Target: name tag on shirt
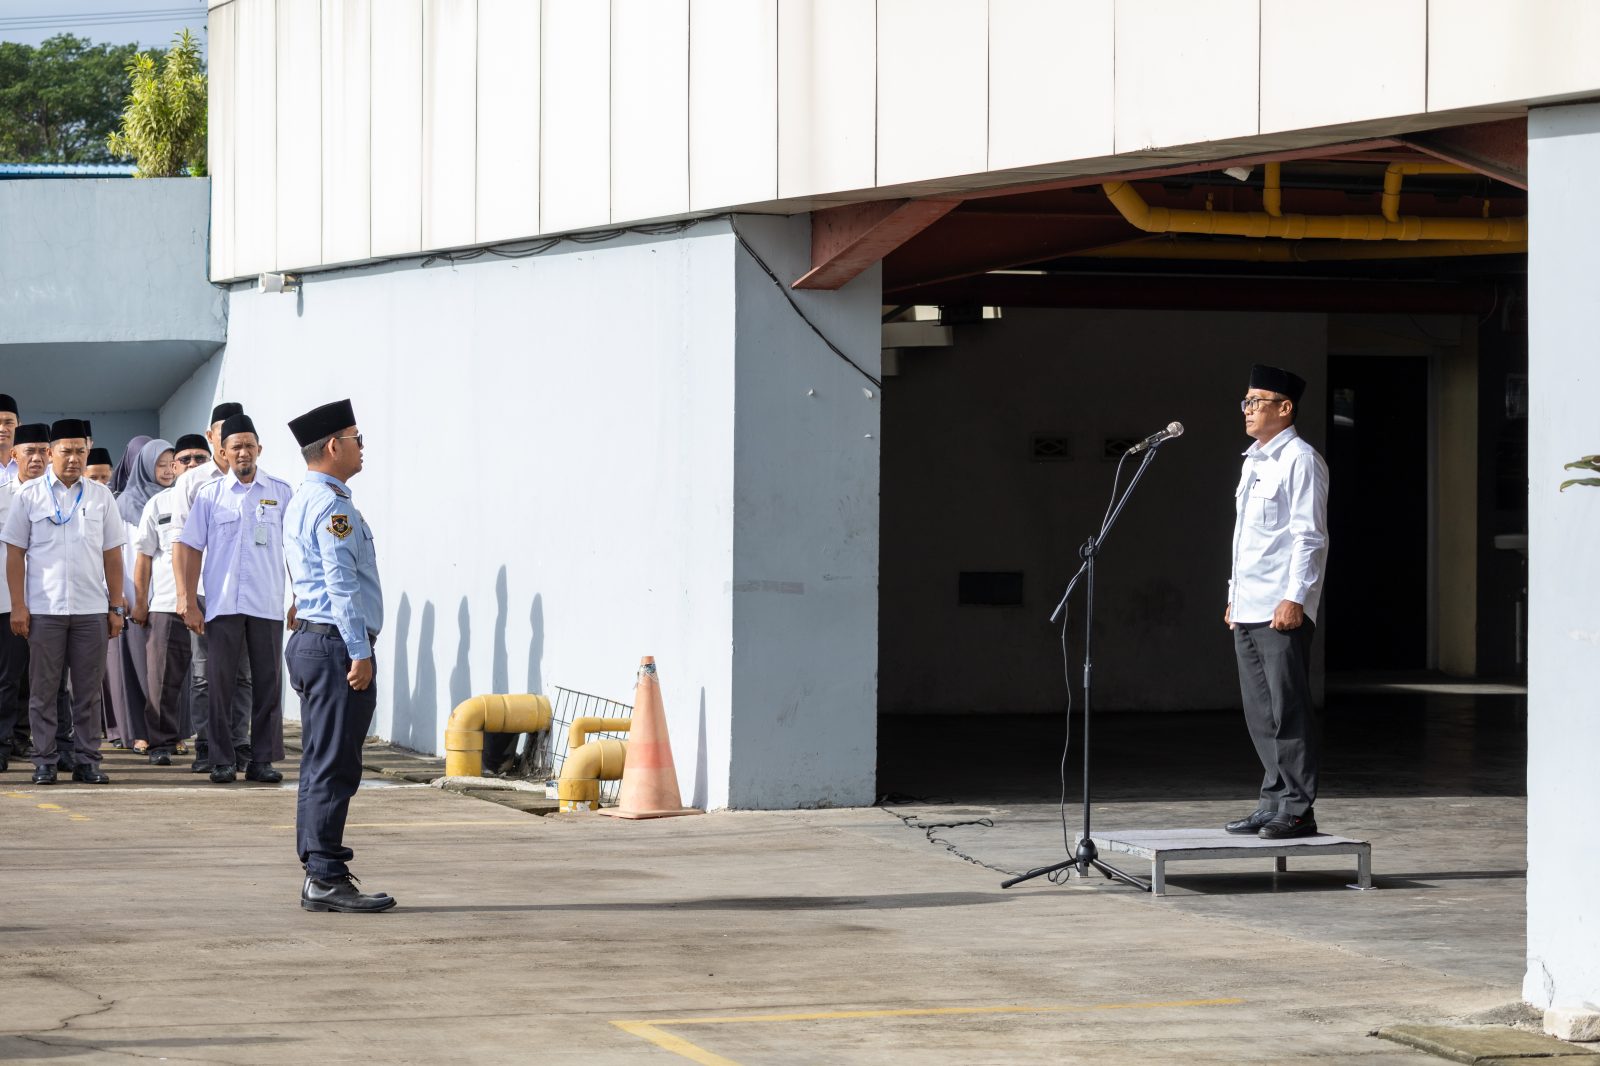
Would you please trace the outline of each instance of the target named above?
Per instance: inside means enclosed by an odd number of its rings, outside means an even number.
[[[255,527],[254,542],[257,545],[265,545],[269,543],[269,527],[263,524],[259,524]]]

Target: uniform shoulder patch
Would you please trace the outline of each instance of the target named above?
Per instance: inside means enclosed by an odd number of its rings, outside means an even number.
[[[341,540],[347,538],[353,531],[347,514],[336,513],[331,515],[328,531]]]

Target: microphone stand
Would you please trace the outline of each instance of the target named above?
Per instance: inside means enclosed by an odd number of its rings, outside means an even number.
[[[1083,770],[1082,830],[1074,856],[1065,861],[1033,869],[1003,882],[1001,888],[1008,888],[1025,881],[1071,867],[1075,868],[1080,877],[1087,877],[1091,868],[1099,870],[1107,879],[1121,882],[1146,892],[1152,890],[1149,883],[1102,860],[1091,836],[1091,787],[1090,764],[1091,708],[1093,675],[1092,638],[1094,615],[1094,592],[1096,560],[1108,535],[1160,447],[1160,441],[1148,448],[1133,478],[1108,512],[1098,533],[1090,536],[1078,551],[1083,564],[1072,579],[1050,619],[1053,623],[1059,618],[1080,579],[1085,581],[1085,626],[1083,680],[1083,725],[1082,730]]]

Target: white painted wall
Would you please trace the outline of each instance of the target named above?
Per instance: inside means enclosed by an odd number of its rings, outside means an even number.
[[[474,693],[564,687],[628,701],[639,655],[657,656],[685,798],[719,807],[871,802],[875,751],[876,401],[861,394],[859,377],[822,348],[771,282],[741,256],[727,222],[716,220],[670,240],[627,237],[595,246],[567,245],[537,258],[421,268],[416,260],[307,281],[300,298],[243,288],[233,295],[228,349],[187,383],[162,411],[162,426],[189,430],[219,397],[244,403],[264,437],[263,466],[295,483],[304,472],[285,424],[305,408],[350,395],[367,440],[368,468],[351,486],[375,530],[388,610],[379,652],[379,733],[421,750],[438,750],[450,707]],[[822,322],[864,360],[876,360],[879,293],[875,274],[842,293],[808,297]],[[810,253],[804,217],[769,230],[753,219],[756,237],[787,270]],[[768,594],[766,579],[803,583],[805,595]]]
[[[228,0],[213,4],[211,168],[219,180],[213,278],[246,277],[260,269],[305,269],[363,259],[359,175],[370,174],[368,255],[379,257],[743,208],[790,214],[867,195],[930,193],[1347,141],[1362,136],[1509,117],[1529,104],[1600,92],[1600,8],[1586,0],[1355,0],[1341,5],[1265,0],[713,0],[363,0],[323,4],[320,31],[304,0]],[[309,219],[317,182],[301,171],[321,167],[323,249],[313,251]],[[320,93],[321,151],[312,135]]]
[[[1523,996],[1536,1006],[1595,1011],[1600,1008],[1600,824],[1588,816],[1600,802],[1594,758],[1600,747],[1600,572],[1593,563],[1594,534],[1600,527],[1600,489],[1577,487],[1558,494],[1558,482],[1576,474],[1561,469],[1563,464],[1600,451],[1595,411],[1600,410],[1600,368],[1594,348],[1600,281],[1590,265],[1600,226],[1590,207],[1588,184],[1579,177],[1600,169],[1600,104],[1535,110],[1529,120],[1530,205],[1529,315],[1529,509],[1528,964]]]

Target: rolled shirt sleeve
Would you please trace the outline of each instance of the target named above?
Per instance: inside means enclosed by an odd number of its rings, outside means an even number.
[[[328,507],[317,522],[317,543],[330,604],[338,629],[345,642],[348,653],[353,660],[371,658],[373,653],[369,635],[371,629],[359,605],[359,573],[358,544],[363,532],[355,522],[353,532],[341,538],[326,532],[338,504]]]
[[[152,497],[146,504],[141,514],[134,546],[138,554],[154,558],[160,556],[160,544],[156,510],[156,498]]]
[[[177,538],[178,542],[198,551],[204,551],[207,544],[207,535],[212,507],[209,497],[196,497],[192,502],[183,523],[182,534]]]
[[[1302,605],[1306,604],[1312,590],[1321,587],[1327,523],[1328,481],[1325,468],[1313,453],[1294,456],[1287,471],[1287,483],[1289,530],[1292,539],[1288,583],[1285,598]]]

